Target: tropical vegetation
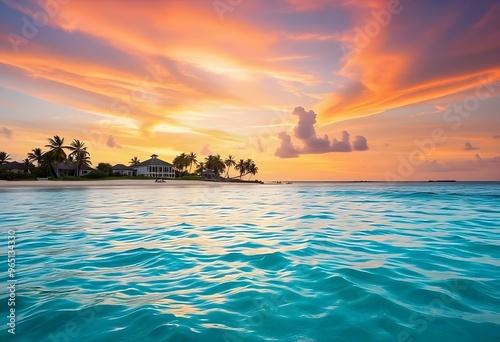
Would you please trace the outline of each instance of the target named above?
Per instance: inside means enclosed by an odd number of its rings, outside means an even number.
[[[0,165],[6,162],[11,159],[10,155],[3,151],[0,151]]]
[[[129,163],[130,167],[132,167],[138,165],[140,162],[139,158],[135,156],[136,157],[131,158],[130,162]]]
[[[88,167],[92,164],[90,160],[90,155],[84,143],[77,139],[76,139],[67,147],[71,153],[67,156],[69,157],[69,161],[73,163],[76,167],[76,174],[78,178],[80,176],[80,172],[83,168]]]
[[[172,163],[181,175],[181,178],[185,176],[188,166],[190,171],[193,165],[197,165],[195,171],[197,175],[216,180],[233,180],[237,178],[240,180],[245,176],[249,175],[248,181],[252,176],[258,173],[258,168],[252,159],[241,159],[237,163],[234,156],[230,155],[224,159],[218,154],[207,156],[203,162],[199,162],[195,154],[192,151],[190,154],[182,153],[174,158]],[[230,177],[231,168],[238,172],[237,176]]]
[[[112,176],[113,174],[112,165],[108,163],[106,163],[102,162],[98,164],[96,169],[99,171],[100,171],[107,176]]]
[[[92,170],[86,174],[86,178],[102,178],[115,176],[111,164],[100,162],[95,169],[90,168],[92,164],[86,144],[82,141],[75,138],[69,145],[65,145],[65,138],[56,135],[48,139],[45,151],[38,147],[31,150],[22,162],[31,172],[25,171],[33,177],[72,178],[79,178],[82,170]],[[182,153],[175,157],[172,163],[178,176],[184,179],[202,179],[236,181],[242,181],[245,176],[249,176],[248,181],[254,175],[258,173],[258,168],[252,159],[236,159],[233,155],[223,158],[218,154],[212,154],[206,157],[203,161],[199,161],[195,152]],[[8,162],[13,158],[7,153],[0,150],[0,165]],[[135,156],[130,159],[129,164],[132,167],[141,163],[139,157]],[[14,178],[11,174],[8,178],[20,179],[26,177],[18,175]],[[4,170],[0,170],[4,174],[9,173]]]
[[[90,155],[84,142],[77,139],[73,140],[69,145],[65,145],[65,138],[56,135],[48,139],[48,143],[44,147],[48,149],[44,151],[40,148],[34,148],[27,154],[27,158],[22,160],[22,164],[27,165],[27,170],[31,170],[30,177],[49,177],[60,178],[63,176],[59,170],[62,165],[73,167],[75,176],[79,177],[83,168],[90,168],[91,164]],[[12,159],[6,152],[0,151],[0,165],[7,162]],[[9,177],[15,179],[24,178],[18,175],[20,177]],[[4,173],[8,172],[3,170]],[[68,170],[67,166],[65,169]]]

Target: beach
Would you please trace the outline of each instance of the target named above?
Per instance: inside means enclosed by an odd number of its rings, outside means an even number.
[[[51,188],[82,187],[134,187],[155,186],[159,187],[166,186],[185,186],[194,185],[213,186],[241,184],[254,184],[256,183],[223,182],[198,181],[196,180],[180,180],[166,179],[162,182],[157,182],[153,179],[149,180],[150,179],[124,179],[122,180],[92,180],[70,181],[36,180],[37,181],[10,181],[0,180],[0,188],[22,188],[26,187],[37,188]]]

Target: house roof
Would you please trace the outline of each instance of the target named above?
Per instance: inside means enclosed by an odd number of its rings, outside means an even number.
[[[68,163],[59,163],[58,162],[57,167],[60,171],[69,171],[76,170],[76,166],[72,164]],[[81,169],[82,170],[95,170],[91,167],[89,167],[84,165]]]
[[[126,166],[127,165],[121,164],[117,164],[111,168],[114,170],[121,170],[130,171],[134,171],[134,168]]]
[[[173,165],[169,163],[155,157],[157,155],[153,155],[153,157],[147,160],[136,165],[135,167],[148,166],[163,166],[174,167]]]
[[[58,170],[62,171],[65,170],[74,170],[77,168],[73,165],[64,163],[58,163],[57,166]]]
[[[30,168],[26,165],[22,163],[17,162],[13,161],[15,162],[6,162],[0,165],[1,170],[2,169],[9,170],[29,170]]]

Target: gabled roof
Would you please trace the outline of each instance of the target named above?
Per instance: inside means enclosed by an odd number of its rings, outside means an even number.
[[[134,171],[134,168],[126,166],[127,165],[121,164],[117,164],[111,168],[114,170],[121,170],[130,171]]]
[[[62,171],[65,170],[74,170],[77,168],[74,165],[65,163],[58,163],[57,166],[58,170]]]
[[[29,170],[30,168],[26,165],[25,164],[14,161],[15,162],[6,162],[0,165],[1,170],[2,169],[9,170]]]
[[[76,166],[74,164],[68,163],[59,163],[58,162],[57,167],[60,171],[69,171],[76,170]],[[86,166],[85,165],[80,169],[83,170],[94,170],[92,167]]]
[[[148,166],[164,166],[173,167],[173,165],[169,163],[155,157],[152,158],[147,160],[136,165],[135,167]]]

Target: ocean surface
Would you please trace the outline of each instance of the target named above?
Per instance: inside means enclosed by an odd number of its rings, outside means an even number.
[[[276,185],[244,185],[204,183],[197,185],[159,185],[152,182],[151,186],[56,188],[0,188],[1,275],[0,306],[0,341],[115,341],[236,342],[271,341],[300,342],[347,341],[451,341],[500,342],[500,183],[300,183]],[[10,299],[7,256],[9,231],[15,238],[15,336],[9,332]]]

